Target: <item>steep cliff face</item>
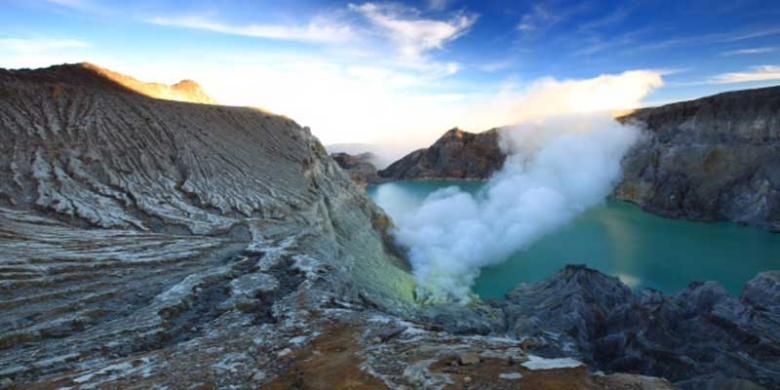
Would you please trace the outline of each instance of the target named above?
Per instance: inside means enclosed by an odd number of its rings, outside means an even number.
[[[617,198],[631,201],[654,213],[672,217],[706,221],[727,220],[767,226],[780,231],[780,87],[767,88],[726,93],[696,100],[639,110],[620,119],[624,121],[635,121],[647,128],[648,138],[634,149],[624,160],[624,180],[615,193]]]
[[[505,155],[500,150],[498,140],[498,129],[494,129],[481,133],[471,133],[455,128],[448,131],[432,145],[428,148],[415,151],[411,153],[379,172],[380,177],[397,180],[418,179],[488,179],[496,169],[500,169],[505,159]]]

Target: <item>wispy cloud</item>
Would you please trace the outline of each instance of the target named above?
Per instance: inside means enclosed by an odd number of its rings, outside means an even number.
[[[579,25],[578,29],[581,31],[596,30],[622,23],[629,15],[632,10],[629,6],[626,6],[617,8],[613,11],[598,18],[592,19]]]
[[[428,8],[432,10],[439,11],[446,9],[449,5],[451,1],[452,0],[428,0]]]
[[[749,31],[732,33],[721,34],[721,39],[720,37],[719,42],[735,42],[757,38],[760,38],[769,36],[780,35],[780,27],[770,27],[772,28],[758,29]]]
[[[0,51],[7,51],[25,54],[46,52],[70,49],[79,49],[86,48],[90,46],[87,42],[75,39],[62,39],[40,38],[0,38]]]
[[[772,65],[752,66],[749,71],[741,72],[724,73],[711,78],[708,83],[713,84],[730,84],[760,81],[780,80],[780,66]]]
[[[523,15],[520,21],[516,27],[520,32],[529,32],[546,29],[548,27],[560,21],[562,17],[554,12],[543,4],[539,3],[534,5],[530,11]]]
[[[780,35],[780,28],[766,28],[764,29],[759,29],[706,34],[693,36],[674,37],[669,39],[651,42],[635,47],[633,51],[666,49],[678,47],[685,47],[697,45],[714,44],[722,44],[731,43],[772,36]]]
[[[434,61],[429,57],[432,52],[443,49],[447,44],[466,34],[477,19],[477,15],[462,13],[451,13],[449,17],[437,19],[423,16],[423,12],[415,8],[392,3],[370,3],[350,4],[345,8],[331,15],[313,17],[309,23],[301,25],[279,24],[233,24],[217,20],[213,17],[197,16],[158,16],[145,19],[147,23],[164,26],[206,31],[217,33],[258,38],[289,41],[336,44],[338,49],[382,57],[388,61],[387,50],[377,53],[389,45],[397,51],[397,55],[391,56],[394,60],[409,66],[446,75],[456,73],[460,67],[455,62],[443,63]],[[430,6],[443,7],[448,2],[430,2]]]
[[[335,23],[325,20],[314,20],[307,24],[299,26],[293,25],[260,24],[234,25],[215,21],[199,16],[186,16],[182,17],[153,17],[146,21],[150,23],[165,26],[202,30],[225,34],[259,38],[293,41],[327,43],[344,42],[350,40],[353,35],[352,29],[349,25]]]
[[[102,3],[97,0],[42,0],[41,2],[51,6],[56,9],[57,8],[98,15],[116,15],[120,10],[114,6],[111,6],[106,3]]]
[[[89,6],[91,4],[86,0],[45,0],[45,2],[57,5],[73,8],[84,8]]]
[[[497,61],[484,63],[477,66],[478,69],[484,72],[488,72],[489,73],[501,71],[511,68],[515,63],[515,61],[509,59]]]
[[[92,47],[88,42],[77,39],[41,37],[30,38],[24,37],[0,38],[0,67],[7,68],[19,68],[48,66],[60,63],[84,61],[88,56]]]
[[[365,17],[373,26],[377,27],[395,43],[402,58],[411,61],[422,60],[427,53],[433,50],[442,49],[445,45],[467,33],[477,19],[477,15],[467,14],[458,14],[447,20],[430,19],[421,17],[418,10],[397,5],[370,3],[359,5],[350,4],[349,8]]]
[[[587,11],[591,8],[590,2],[580,2],[574,5],[560,1],[539,1],[534,3],[527,12],[523,14],[515,28],[525,37],[530,37],[537,36],[565,22],[570,22],[575,16]]]
[[[758,47],[754,48],[748,48],[729,51],[723,52],[722,55],[727,56],[751,55],[765,54],[777,51],[777,47]]]

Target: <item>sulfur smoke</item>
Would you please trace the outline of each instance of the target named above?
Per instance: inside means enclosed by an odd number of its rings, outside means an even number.
[[[501,140],[502,147],[509,155],[502,170],[491,179],[483,190],[474,195],[452,187],[432,193],[419,209],[407,213],[393,212],[397,225],[396,240],[408,249],[413,268],[423,299],[436,301],[443,300],[469,301],[472,286],[481,268],[503,262],[514,252],[523,249],[543,235],[561,227],[587,209],[604,201],[621,177],[621,158],[640,137],[640,131],[633,127],[620,125],[611,116],[590,114],[560,119],[547,119],[504,130]]]

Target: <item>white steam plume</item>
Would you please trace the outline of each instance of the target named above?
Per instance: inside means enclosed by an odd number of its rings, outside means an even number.
[[[396,233],[397,240],[408,248],[415,275],[426,299],[469,301],[471,287],[482,267],[501,263],[513,253],[526,247],[541,236],[562,226],[587,209],[603,201],[621,177],[620,160],[641,134],[636,128],[620,126],[607,114],[599,118],[578,116],[567,119],[549,120],[504,132],[502,143],[510,154],[502,170],[491,179],[485,190],[473,195],[452,187],[433,193],[418,210],[405,215],[396,215],[398,227]]]
[[[522,96],[514,96],[511,105],[493,105],[494,109],[506,108],[507,118],[514,114],[515,122],[524,123],[514,128],[504,129],[501,135],[501,145],[508,157],[503,167],[476,196],[452,187],[431,194],[418,209],[411,209],[412,200],[390,195],[377,199],[396,221],[395,235],[398,242],[407,248],[423,299],[469,301],[471,288],[482,267],[501,263],[514,252],[525,248],[541,236],[561,227],[587,209],[604,201],[621,177],[621,159],[640,136],[639,129],[618,124],[607,111],[637,107],[644,96],[664,83],[659,73],[648,71],[632,71],[616,75],[604,75],[592,79],[559,81],[551,79],[538,82]]]

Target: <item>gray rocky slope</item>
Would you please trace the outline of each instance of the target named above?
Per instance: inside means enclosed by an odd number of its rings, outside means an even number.
[[[624,179],[613,195],[617,198],[635,203],[649,211],[663,216],[703,221],[733,221],[761,226],[780,231],[780,86],[725,93],[695,100],[638,110],[618,120],[633,123],[646,130],[647,137],[630,152],[623,161]],[[503,166],[504,156],[499,147],[497,133],[495,129],[480,134],[450,130],[430,147],[412,152],[379,173],[388,180],[445,179],[486,179]]]
[[[379,175],[384,178],[396,180],[419,179],[488,179],[494,171],[502,166],[506,156],[500,151],[498,129],[492,129],[482,133],[471,133],[455,128],[448,131],[428,148],[420,149],[411,153],[380,171]]]
[[[760,384],[772,389],[780,386],[778,343],[780,278],[770,272],[752,280],[740,300],[729,296],[714,284],[697,284],[673,298],[650,292],[634,294],[618,281],[584,268],[570,267],[543,283],[521,286],[504,301],[492,304],[419,306],[414,303],[412,278],[386,234],[390,221],[343,172],[308,131],[288,119],[252,109],[156,100],[87,66],[69,65],[38,70],[0,71],[0,387],[39,388],[357,388],[671,388],[666,380],[627,374],[595,375],[573,357],[589,364],[591,370],[665,376],[689,389]]]
[[[208,331],[201,326],[233,307],[241,307],[253,313],[245,318],[257,326],[277,320],[269,302],[294,290],[311,273],[327,271],[328,277],[349,282],[339,284],[338,298],[349,300],[370,299],[388,306],[402,306],[411,300],[411,282],[403,261],[385,249],[387,217],[345,176],[310,132],[289,119],[247,108],[223,107],[152,99],[116,83],[88,65],[67,65],[38,70],[0,71],[0,303],[0,376],[26,381],[64,370],[98,368],[105,359],[185,342]]]

